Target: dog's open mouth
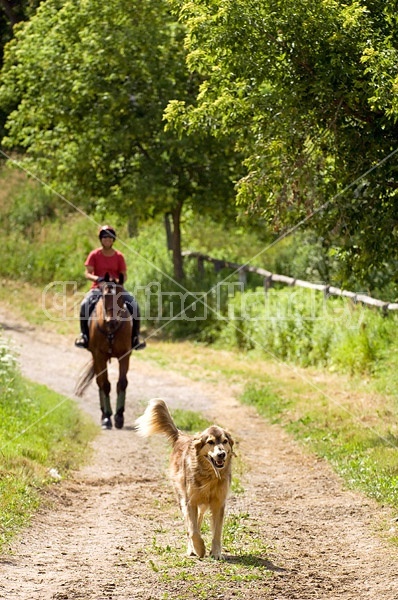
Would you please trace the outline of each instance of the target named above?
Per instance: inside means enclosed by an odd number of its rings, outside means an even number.
[[[224,468],[225,464],[225,459],[223,458],[218,458],[210,457],[210,460],[215,468],[220,469]]]

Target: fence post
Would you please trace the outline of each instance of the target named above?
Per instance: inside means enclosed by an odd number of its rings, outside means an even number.
[[[266,296],[269,290],[272,286],[272,274],[263,278],[263,285]]]
[[[214,268],[216,273],[219,273],[225,265],[225,262],[220,260],[215,259],[214,262]]]
[[[243,284],[243,286],[246,286],[247,280],[247,273],[245,269],[243,268],[239,268],[238,271],[239,282]]]
[[[201,277],[204,275],[204,260],[202,256],[198,256],[197,260],[197,264],[198,272]]]

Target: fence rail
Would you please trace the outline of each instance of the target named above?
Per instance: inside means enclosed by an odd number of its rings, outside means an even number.
[[[390,311],[398,310],[398,303],[391,303],[376,299],[361,293],[357,293],[341,289],[333,286],[313,283],[287,276],[273,273],[264,269],[245,264],[242,265],[228,261],[219,259],[197,252],[186,251],[182,253],[184,258],[197,259],[199,271],[203,271],[203,262],[205,261],[214,264],[214,267],[217,272],[224,268],[228,268],[236,271],[239,276],[241,281],[245,281],[245,277],[247,273],[255,273],[263,277],[265,291],[270,288],[273,282],[282,283],[291,286],[296,286],[316,290],[322,292],[327,296],[335,296],[346,297],[350,299],[355,303],[358,303],[379,308],[386,312]]]

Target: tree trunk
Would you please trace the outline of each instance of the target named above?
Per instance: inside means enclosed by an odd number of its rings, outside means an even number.
[[[181,248],[181,231],[180,224],[181,214],[183,202],[179,201],[177,205],[172,212],[173,227],[172,238],[172,245],[174,274],[174,278],[178,281],[182,281],[184,276],[183,263]]]
[[[133,237],[137,237],[138,235],[138,220],[136,216],[137,215],[129,215],[127,219],[127,223],[128,235],[130,238]]]
[[[170,213],[166,213],[164,216],[164,221],[166,233],[167,247],[169,251],[173,250],[173,239],[172,228],[170,219],[171,215]]]

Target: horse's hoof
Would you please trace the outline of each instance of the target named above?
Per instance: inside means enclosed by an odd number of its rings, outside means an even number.
[[[108,430],[112,429],[112,421],[110,417],[104,417],[101,422],[101,428],[104,430]]]
[[[124,425],[124,415],[122,414],[117,414],[116,412],[114,419],[114,423],[116,428],[118,429],[122,429]]]

